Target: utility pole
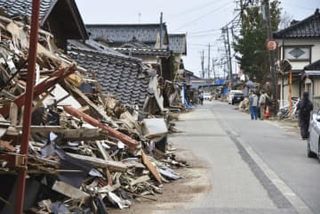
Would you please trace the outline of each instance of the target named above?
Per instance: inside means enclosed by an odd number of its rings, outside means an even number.
[[[223,39],[224,43],[225,59],[226,59],[224,68],[224,72],[226,72],[225,70],[227,65],[229,68],[228,59],[228,50],[227,46],[226,31],[226,27],[224,27],[223,29],[222,27]],[[230,69],[228,68],[227,68],[228,70]]]
[[[205,76],[204,61],[204,50],[202,50],[201,55],[201,61],[202,75],[201,73],[203,79]]]
[[[272,89],[273,109],[273,113],[277,112],[276,111],[277,105],[277,90],[276,77],[275,58],[275,50],[268,50],[268,58],[270,69],[271,74],[272,78]],[[263,1],[266,21],[267,35],[268,40],[266,41],[268,42],[273,40],[272,29],[271,20],[270,5],[269,0],[265,0]]]
[[[221,30],[223,30],[223,33],[226,33],[224,37],[225,43],[226,54],[228,70],[229,70],[228,73],[230,80],[232,77],[232,64],[231,53],[231,49],[229,33],[229,29],[227,26]]]
[[[213,57],[212,59],[212,68],[213,76],[214,80],[216,78],[215,65],[215,61]]]
[[[160,15],[160,49],[162,49],[163,43],[162,39],[163,29],[163,12],[161,12]]]
[[[211,66],[210,68],[211,55],[210,57],[211,53],[211,47],[209,42],[208,49],[208,72],[207,70],[208,74],[207,72],[208,79],[210,79],[210,74],[211,70],[210,72]]]
[[[232,69],[232,65],[231,52],[230,38],[229,35],[229,28],[225,29],[227,30],[227,37],[228,53],[228,59],[229,67],[230,71],[229,69],[230,74],[230,78],[232,78],[232,73],[233,73]]]
[[[244,10],[243,12],[244,9],[243,4],[243,0],[240,0],[240,12],[241,24],[243,27],[243,14]]]

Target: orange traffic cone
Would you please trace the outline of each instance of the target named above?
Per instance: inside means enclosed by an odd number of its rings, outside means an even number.
[[[267,105],[264,115],[267,120],[270,116],[270,113],[269,108]]]

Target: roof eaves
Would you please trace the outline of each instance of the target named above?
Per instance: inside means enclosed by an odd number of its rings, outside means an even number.
[[[304,70],[320,70],[320,60],[318,60],[304,67]]]
[[[76,23],[80,31],[82,38],[85,40],[89,39],[89,36],[84,23],[82,17],[78,8],[76,4],[75,0],[66,0],[71,9],[72,13],[76,21]]]
[[[308,22],[314,18],[316,16],[320,16],[319,11],[319,9],[316,9],[315,13],[304,19],[286,28],[279,31],[273,33],[274,38],[277,39],[284,39],[292,37],[290,36],[285,36],[285,35],[287,32],[292,30]],[[297,36],[295,37],[299,37],[301,36]],[[313,38],[315,37],[309,36]]]
[[[40,24],[42,27],[48,18],[53,9],[56,5],[59,0],[53,0],[53,1],[46,13],[43,17]]]

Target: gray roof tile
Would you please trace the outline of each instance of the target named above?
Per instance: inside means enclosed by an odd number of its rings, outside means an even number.
[[[19,16],[31,16],[32,6],[32,0],[0,0],[0,7],[4,9],[4,10],[10,17]],[[54,6],[57,2],[59,0],[41,0],[40,9],[40,20],[44,21],[43,20]]]
[[[122,24],[124,25],[118,24],[95,24],[91,25],[86,25],[87,30],[90,34],[90,38],[96,40],[102,40],[110,44],[114,43],[115,44],[124,44],[133,41],[138,41],[148,45],[154,46],[156,43],[158,35],[160,35],[160,24]],[[168,37],[166,24],[164,22],[163,27],[162,40],[164,44],[168,44]]]
[[[74,45],[69,46],[68,54],[81,66],[93,73],[92,75],[96,77],[99,82],[102,86],[104,92],[114,94],[123,104],[132,105],[138,105],[142,107],[148,94],[148,86],[150,79],[149,71],[145,68],[140,60],[131,57],[123,56],[120,54],[113,54],[110,52],[105,51],[105,52],[93,50],[88,48],[80,48]]]
[[[186,55],[187,53],[187,43],[186,34],[169,34],[169,50],[174,52],[172,53],[174,53]]]
[[[320,71],[320,60],[318,60],[304,67],[304,70],[309,70]]]
[[[291,39],[312,38],[320,38],[320,16],[319,9],[317,9],[315,13],[311,16],[288,27],[275,33],[274,34],[274,38],[279,39]]]

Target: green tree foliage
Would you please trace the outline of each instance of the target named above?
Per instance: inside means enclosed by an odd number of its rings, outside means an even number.
[[[249,78],[261,83],[263,83],[267,80],[269,72],[268,57],[266,49],[267,33],[266,22],[263,18],[260,7],[249,7],[244,10],[243,14],[243,18],[242,25],[239,37],[235,39],[235,41],[233,45],[234,49],[239,57],[236,57],[241,67],[245,74],[249,76]],[[270,11],[271,17],[272,31],[277,31],[280,21],[281,10],[279,6],[280,6],[280,2],[278,0],[270,1]]]

